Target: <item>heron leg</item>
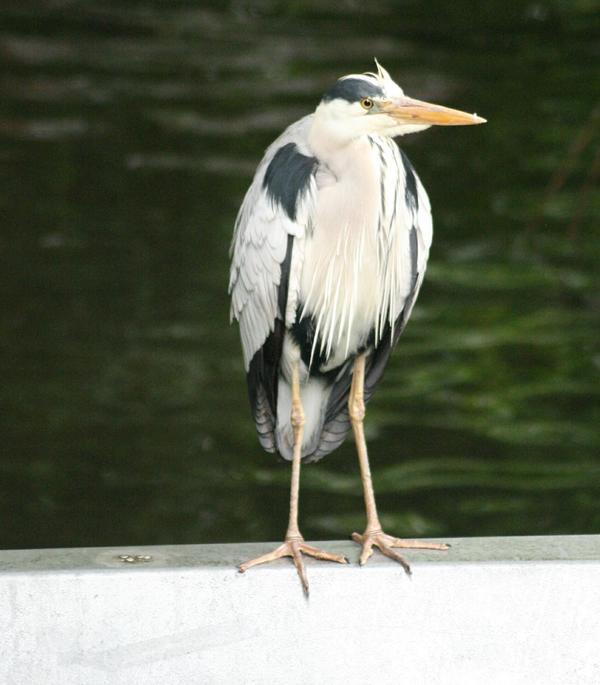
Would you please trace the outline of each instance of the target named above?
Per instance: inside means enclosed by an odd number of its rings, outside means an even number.
[[[292,400],[291,421],[294,433],[294,440],[290,497],[289,521],[284,543],[271,552],[239,565],[240,572],[244,572],[254,566],[288,556],[292,557],[302,584],[305,593],[308,597],[309,588],[302,553],[318,559],[333,561],[340,563],[348,563],[347,558],[342,555],[327,552],[310,545],[305,542],[298,525],[298,512],[301,457],[305,418],[301,397],[298,362],[293,365],[292,374]]]
[[[407,573],[410,574],[410,566],[406,559],[391,548],[425,549],[430,550],[445,550],[449,548],[448,544],[416,540],[406,540],[393,537],[383,532],[377,510],[364,430],[365,405],[364,394],[364,388],[366,356],[363,352],[355,361],[349,399],[349,413],[353,429],[358,456],[366,510],[367,524],[363,534],[353,533],[352,539],[363,546],[359,562],[363,566],[373,553],[373,546],[378,547],[383,554],[399,562]]]
[[[288,528],[286,534],[286,540],[290,540],[301,537],[298,524],[299,487],[300,479],[301,458],[302,442],[304,433],[305,417],[301,396],[300,389],[299,373],[298,362],[295,362],[292,369],[292,398],[291,421],[294,434],[294,440],[291,481],[290,494],[290,506]]]

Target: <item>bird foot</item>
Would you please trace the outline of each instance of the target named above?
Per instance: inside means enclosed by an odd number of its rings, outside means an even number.
[[[243,563],[238,567],[240,572],[244,572],[250,568],[257,565],[273,561],[286,556],[292,557],[302,584],[306,597],[309,593],[309,589],[307,577],[302,555],[303,554],[322,560],[334,561],[340,563],[347,564],[348,560],[345,556],[327,552],[306,543],[301,535],[300,536],[286,537],[284,543],[271,552]]]
[[[364,534],[352,533],[352,539],[363,546],[359,561],[360,565],[364,565],[373,553],[373,546],[378,547],[383,554],[399,562],[409,576],[411,575],[410,565],[406,559],[391,548],[439,550],[445,550],[449,549],[449,545],[444,543],[436,543],[417,540],[407,540],[396,538],[385,533],[380,529],[375,530],[367,530]]]

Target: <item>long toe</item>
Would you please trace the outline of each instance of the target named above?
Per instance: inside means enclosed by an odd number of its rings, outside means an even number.
[[[391,540],[390,544],[393,547],[408,549],[415,549],[438,550],[444,551],[450,548],[450,545],[443,543],[439,543],[417,540],[395,538],[391,536],[385,536]]]
[[[443,551],[449,549],[449,545],[445,543],[439,543],[417,540],[405,540],[388,535],[380,530],[369,530],[363,534],[353,533],[352,538],[357,543],[362,545],[362,549],[359,562],[362,566],[366,563],[373,553],[373,545],[379,548],[382,553],[400,563],[408,575],[411,575],[411,570],[408,561],[402,556],[393,550],[393,548],[416,549]]]
[[[374,537],[367,535],[361,535],[356,532],[352,534],[352,539],[356,542],[362,545],[362,551],[359,559],[359,563],[361,566],[365,564],[372,555],[373,551]]]
[[[292,551],[293,560],[302,584],[305,595],[308,597],[309,593],[309,586],[300,545],[295,541],[290,543]]]
[[[335,562],[345,564],[349,563],[348,559],[343,555],[328,552],[302,542],[300,548],[303,553],[320,560],[334,561]]]
[[[243,563],[238,566],[239,571],[242,573],[251,568],[258,565],[276,560],[284,556],[290,556],[291,552],[287,543],[284,543],[271,552],[260,556],[256,558]]]
[[[375,543],[382,553],[386,556],[396,561],[401,564],[407,574],[407,575],[411,576],[411,569],[409,564],[405,558],[396,552],[389,546],[385,540],[381,539],[376,539]]]

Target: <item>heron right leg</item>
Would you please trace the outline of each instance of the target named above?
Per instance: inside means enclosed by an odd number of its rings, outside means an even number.
[[[406,559],[391,548],[425,549],[432,550],[446,550],[449,546],[444,543],[437,543],[419,540],[407,540],[396,538],[384,533],[378,516],[363,424],[365,413],[364,386],[365,376],[366,356],[364,352],[355,359],[348,408],[354,434],[358,456],[363,487],[367,521],[367,525],[363,534],[353,533],[352,539],[362,545],[362,550],[359,562],[363,566],[373,553],[373,546],[378,547],[382,553],[400,563],[409,575],[410,567]]]
[[[274,551],[239,565],[239,571],[243,572],[254,566],[288,556],[292,557],[302,584],[305,593],[308,597],[308,581],[302,555],[303,553],[318,559],[334,561],[341,563],[348,563],[346,557],[321,550],[306,543],[299,530],[298,521],[299,490],[302,444],[304,429],[305,419],[300,390],[299,369],[299,363],[295,361],[292,371],[292,399],[291,422],[294,434],[294,440],[290,497],[289,521],[284,543],[278,547]]]

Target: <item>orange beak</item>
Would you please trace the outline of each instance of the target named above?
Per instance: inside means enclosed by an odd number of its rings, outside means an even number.
[[[472,125],[486,123],[486,119],[476,115],[403,96],[380,105],[380,110],[392,116],[399,121],[403,123],[452,126],[465,125]]]

